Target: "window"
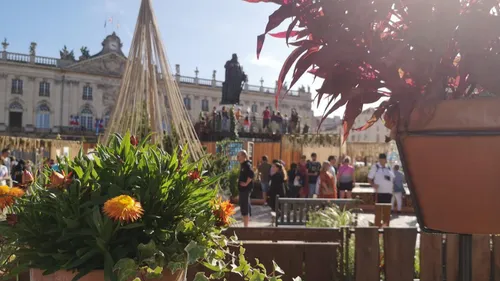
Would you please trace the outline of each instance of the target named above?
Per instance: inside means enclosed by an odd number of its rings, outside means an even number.
[[[251,107],[251,112],[256,113],[258,109],[257,104],[253,104]]]
[[[49,107],[45,104],[41,104],[37,109],[36,116],[36,128],[43,129],[50,129],[50,111]]]
[[[184,104],[187,110],[191,110],[191,99],[189,97],[185,97],[184,100]]]
[[[13,79],[12,82],[12,86],[11,93],[14,94],[22,94],[23,92],[23,80],[19,79]]]
[[[92,130],[93,128],[93,113],[91,109],[87,107],[82,110],[80,118],[81,124],[81,126],[88,130]]]
[[[111,112],[110,111],[106,112],[106,113],[104,117],[104,127],[106,128],[108,126],[111,114]]]
[[[39,89],[39,96],[44,97],[50,97],[50,83],[46,82],[40,82]]]
[[[9,107],[9,111],[14,112],[23,112],[23,107],[19,102],[15,101],[11,103]]]
[[[88,86],[84,86],[83,89],[83,95],[82,99],[85,100],[89,100],[89,101],[93,100],[93,98],[92,94],[93,90],[92,87]]]
[[[207,99],[203,99],[205,100],[202,100],[202,111],[207,112],[209,111],[209,101]]]

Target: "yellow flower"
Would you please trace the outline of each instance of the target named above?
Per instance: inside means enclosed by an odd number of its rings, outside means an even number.
[[[144,211],[143,210],[140,203],[131,197],[127,195],[121,195],[108,200],[105,203],[103,209],[104,213],[110,218],[114,220],[118,220],[122,222],[133,222],[137,220],[142,217]]]
[[[0,186],[0,210],[5,209],[3,208],[11,206],[14,202],[12,195],[10,193],[10,188],[7,186]]]
[[[18,198],[24,196],[25,192],[25,191],[20,188],[15,187],[11,189],[10,188],[9,195],[11,195],[13,197]]]

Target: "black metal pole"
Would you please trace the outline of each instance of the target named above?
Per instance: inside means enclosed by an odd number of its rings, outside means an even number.
[[[459,237],[459,281],[472,281],[472,235],[468,235],[460,234]]]

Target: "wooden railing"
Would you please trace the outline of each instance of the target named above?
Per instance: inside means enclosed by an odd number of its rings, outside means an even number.
[[[375,228],[336,229],[316,228],[231,228],[226,231],[227,236],[236,235],[246,248],[246,258],[252,265],[257,257],[269,270],[274,260],[285,272],[283,281],[291,281],[294,277],[301,276],[303,280],[320,281],[412,281],[416,279],[423,281],[457,281],[459,272],[458,254],[459,250],[459,242],[458,235],[426,234],[419,234],[416,228],[386,228],[382,230]],[[500,281],[500,237],[487,235],[474,235],[473,240],[472,281]],[[207,271],[200,266],[192,266],[188,272],[188,280],[193,280],[195,273]],[[232,274],[227,276],[228,280],[243,280],[238,275]],[[29,274],[19,275],[19,281],[29,281]]]

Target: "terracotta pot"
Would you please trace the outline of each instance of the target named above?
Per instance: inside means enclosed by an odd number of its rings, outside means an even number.
[[[43,271],[38,269],[30,269],[30,281],[71,281],[77,274],[67,271],[58,271],[52,274],[47,275],[43,275]],[[177,271],[174,275],[168,270],[164,270],[163,278],[157,279],[150,279],[153,281],[185,281],[185,275],[183,271]],[[104,272],[101,270],[97,270],[91,272],[78,280],[80,281],[104,281]]]
[[[431,108],[414,110],[407,124],[400,124],[397,137],[398,146],[411,192],[414,207],[418,217],[422,230],[464,234],[500,234],[500,221],[498,217],[500,210],[500,173],[498,161],[500,161],[500,98],[479,98],[471,100],[456,100],[444,101]]]

